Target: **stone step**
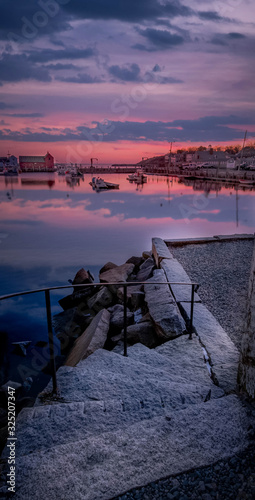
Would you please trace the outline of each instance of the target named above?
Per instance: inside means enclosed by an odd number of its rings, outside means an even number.
[[[182,283],[192,283],[188,275],[180,263],[177,259],[173,259],[169,260],[165,259],[161,263],[161,267],[164,271],[167,281],[171,282]],[[190,303],[191,299],[192,285],[170,285],[171,290],[175,299],[177,303],[182,302],[186,302]],[[199,296],[196,292],[194,295],[194,302],[202,302]]]
[[[115,353],[100,349],[85,360],[80,362],[75,369],[65,366],[60,368],[57,373],[58,388],[63,401],[77,401],[84,402],[88,400],[127,399],[135,398],[139,400],[144,399],[149,399],[160,396],[162,398],[168,400],[173,408],[178,408],[184,405],[199,403],[207,398],[210,390],[211,397],[223,397],[224,391],[213,385],[208,377],[208,384],[200,383],[191,383],[185,379],[178,381],[178,376],[172,381],[170,375],[163,370],[146,365]],[[51,381],[42,394],[48,393],[51,387]]]
[[[191,468],[205,466],[244,450],[248,443],[247,432],[250,423],[246,411],[237,397],[233,395],[192,406],[177,412],[170,412],[164,416],[138,422],[127,427],[112,431],[85,437],[80,436],[80,440],[62,444],[59,439],[59,446],[17,457],[16,462],[16,489],[15,500],[33,499],[42,500],[46,498],[66,500],[73,498],[77,500],[108,500],[129,490],[170,475],[179,473]]]
[[[210,311],[203,304],[197,303],[194,306],[193,326],[201,342],[209,355],[213,373],[220,386],[227,392],[231,391],[236,389],[238,364],[240,355],[238,350],[228,335]],[[188,304],[184,302],[181,305],[184,316],[189,314]]]
[[[38,406],[31,408],[25,408],[20,413],[16,423],[16,434],[17,438],[16,447],[16,452],[19,456],[28,454],[37,451],[41,451],[62,444],[66,444],[84,439],[88,436],[95,435],[99,435],[100,433],[122,429],[139,421],[151,419],[157,416],[162,416],[171,408],[168,400],[162,398],[162,400],[159,395],[155,398],[138,400],[137,398],[117,400],[107,400],[65,403],[57,403],[50,405]],[[8,451],[6,448],[2,457],[8,456]]]
[[[128,348],[128,358],[144,364],[148,364],[151,368],[162,370],[169,374],[172,381],[187,383],[192,383],[204,385],[212,385],[213,383],[211,379],[204,360],[202,348],[197,337],[194,334],[191,341],[187,335],[182,336],[165,343],[154,349],[150,349],[141,344],[136,344]]]

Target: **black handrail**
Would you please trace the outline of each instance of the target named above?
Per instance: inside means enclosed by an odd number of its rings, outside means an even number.
[[[192,339],[194,303],[194,295],[200,284],[192,282],[170,282],[166,281],[162,282],[141,281],[135,281],[133,282],[124,282],[90,283],[73,285],[73,284],[61,286],[48,287],[40,289],[18,292],[0,296],[0,301],[15,297],[30,295],[36,293],[45,293],[45,301],[47,318],[48,338],[50,354],[50,360],[53,388],[53,393],[57,393],[56,365],[55,361],[54,344],[51,309],[50,294],[50,290],[59,290],[71,288],[79,288],[105,286],[120,286],[124,287],[124,351],[123,355],[127,358],[127,287],[137,285],[179,285],[187,285],[192,287],[191,292],[191,305],[189,325],[189,339]]]

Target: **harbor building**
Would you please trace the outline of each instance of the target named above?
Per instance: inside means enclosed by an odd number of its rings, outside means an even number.
[[[0,157],[0,167],[3,168],[13,167],[17,167],[18,165],[17,157],[13,156],[15,155],[10,155],[8,152],[8,155],[5,157]]]
[[[54,158],[49,152],[44,156],[19,156],[19,161],[20,169],[23,171],[54,171]]]

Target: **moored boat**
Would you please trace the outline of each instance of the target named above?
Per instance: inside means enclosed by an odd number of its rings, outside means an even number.
[[[117,189],[119,189],[119,184],[111,183],[99,177],[93,177],[91,182],[89,183],[92,187],[93,189],[98,190]]]
[[[140,171],[138,171],[132,174],[128,175],[127,179],[130,182],[142,183],[147,182],[147,176]]]

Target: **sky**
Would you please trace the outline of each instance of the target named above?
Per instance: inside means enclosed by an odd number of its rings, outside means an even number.
[[[251,0],[118,0],[22,0],[0,0],[0,156],[6,155],[8,151],[15,156],[51,153],[57,162],[89,163],[91,157],[98,158],[98,163],[137,162],[146,157],[167,153],[172,141],[174,149],[199,145],[241,143],[246,129],[250,140],[255,137],[255,66],[254,62],[255,42],[255,2]]]

